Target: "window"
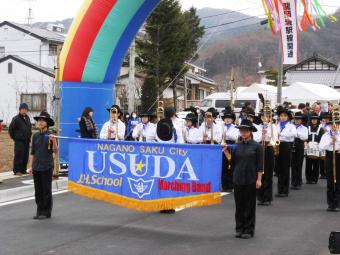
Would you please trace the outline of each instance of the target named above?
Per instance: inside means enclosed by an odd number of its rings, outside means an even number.
[[[5,47],[0,47],[0,58],[6,57],[5,56]]]
[[[9,62],[11,63],[8,63],[8,74],[12,74],[13,72],[13,63]]]
[[[230,105],[230,100],[216,100],[215,105],[216,108],[224,108],[229,105]]]
[[[211,107],[212,103],[212,100],[206,100],[208,99],[204,100],[203,101],[201,105],[203,107]]]
[[[200,89],[199,90],[199,100],[203,100],[205,96],[205,91]]]
[[[49,56],[56,56],[57,54],[58,46],[54,44],[50,44],[49,47]]]
[[[22,94],[21,97],[21,103],[27,103],[31,111],[35,111],[39,112],[45,110],[46,110],[47,102],[47,95],[45,94]]]

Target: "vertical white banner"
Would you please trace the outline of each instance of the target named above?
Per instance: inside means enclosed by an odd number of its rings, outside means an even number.
[[[293,65],[298,63],[298,32],[297,19],[296,0],[282,0],[284,7],[279,3],[279,14],[281,26],[282,26],[281,31],[281,36],[283,60],[283,64]]]

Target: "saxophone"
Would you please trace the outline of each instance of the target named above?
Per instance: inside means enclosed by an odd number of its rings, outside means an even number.
[[[111,119],[111,121],[114,121],[115,123],[114,132],[115,130],[115,136],[114,140],[118,141],[119,140],[118,133],[118,109],[114,108],[113,109],[112,107],[111,112],[113,115]],[[108,139],[112,139],[111,134],[111,127],[113,125],[109,125],[111,126],[108,128]]]

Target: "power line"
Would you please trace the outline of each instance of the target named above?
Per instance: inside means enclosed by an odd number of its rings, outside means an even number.
[[[226,12],[213,15],[205,16],[199,18],[201,19],[205,19],[219,16],[231,14],[237,12],[239,12],[247,10],[255,9],[259,9],[262,7],[258,7],[254,8],[246,8],[237,10],[231,11]]]
[[[253,16],[237,20],[224,23],[218,25],[208,26],[210,27],[205,27],[205,29],[217,28],[218,27],[227,25],[236,23],[247,20],[258,18],[266,14],[260,14],[262,15],[254,16]]]

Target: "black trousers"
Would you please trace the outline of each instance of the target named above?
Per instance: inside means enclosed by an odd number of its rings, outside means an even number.
[[[233,189],[233,173],[232,169],[229,169],[229,162],[224,153],[223,152],[222,159],[222,190],[228,190]]]
[[[29,156],[29,146],[30,144],[28,140],[28,142],[22,141],[15,141],[14,144],[14,151],[13,170],[14,174],[19,173],[26,173]]]
[[[51,213],[53,204],[52,195],[52,183],[53,169],[49,169],[51,170],[43,171],[33,171],[33,175],[35,192],[35,199],[37,206],[37,215],[47,215]]]
[[[236,207],[235,217],[236,223],[236,232],[241,232],[245,234],[249,234],[254,235],[255,231],[256,213],[256,183],[248,185],[234,185],[234,196]]]
[[[327,200],[328,206],[332,208],[336,208],[339,207],[340,203],[340,154],[336,152],[336,184],[334,183],[333,166],[333,152],[331,151],[326,151],[326,161],[325,159],[326,164],[327,186]]]
[[[302,170],[304,158],[304,142],[300,140],[299,141],[295,141],[295,149],[292,153],[291,166],[291,185],[295,187],[302,186]]]
[[[262,177],[262,184],[261,188],[257,191],[257,199],[262,202],[271,202],[273,199],[273,177],[274,165],[275,161],[274,156],[273,147],[269,146],[266,146],[265,150],[264,173]]]
[[[309,158],[307,155],[306,160],[306,167],[305,171],[306,179],[307,182],[316,182],[317,184],[319,177],[319,172],[320,164],[324,164],[324,161],[320,160],[319,158],[315,159],[313,158]]]
[[[277,165],[278,185],[278,193],[281,194],[289,194],[290,175],[291,157],[291,153],[292,143],[286,142],[281,142],[279,148],[279,154],[277,160]]]
[[[326,162],[325,164],[325,160],[321,159],[320,158],[319,166],[320,172],[320,176],[326,177],[326,173],[325,166]]]

